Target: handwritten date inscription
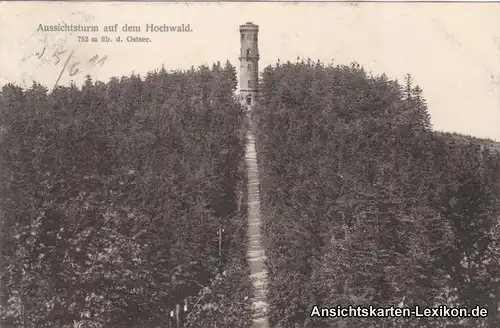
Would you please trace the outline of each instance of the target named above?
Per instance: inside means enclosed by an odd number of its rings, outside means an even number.
[[[100,56],[97,54],[85,60],[76,60],[73,58],[74,54],[74,48],[70,51],[67,49],[57,49],[52,51],[47,51],[46,46],[40,51],[35,53],[36,57],[41,60],[52,62],[56,67],[62,62],[62,68],[58,77],[54,85],[54,89],[57,86],[62,76],[66,71],[70,77],[72,77],[83,72],[86,65],[88,70],[95,67],[102,67],[107,59],[107,55],[103,56]]]

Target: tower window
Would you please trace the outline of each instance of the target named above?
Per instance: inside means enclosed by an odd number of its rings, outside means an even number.
[[[243,33],[241,33],[241,41],[244,41],[245,37],[245,34]]]
[[[258,40],[258,36],[256,35],[254,35],[253,39],[256,43]]]
[[[246,98],[246,103],[247,105],[251,105],[252,100],[250,95],[249,94]]]
[[[250,78],[248,81],[248,87],[251,88],[252,86],[252,81]]]
[[[249,33],[247,36],[247,40],[252,40],[252,37]]]
[[[246,57],[248,58],[250,55],[250,49],[247,49],[246,52]]]

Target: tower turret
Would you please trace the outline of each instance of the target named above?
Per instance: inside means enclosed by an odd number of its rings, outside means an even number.
[[[250,111],[255,104],[257,98],[259,73],[258,66],[259,57],[258,44],[258,35],[259,27],[251,22],[247,22],[239,27],[241,41],[240,58],[239,56],[240,64],[240,96],[241,94],[243,104],[247,106]]]

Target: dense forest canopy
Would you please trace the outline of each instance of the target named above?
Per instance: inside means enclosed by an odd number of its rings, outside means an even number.
[[[234,99],[236,76],[234,66],[216,63],[210,68],[204,66],[184,72],[155,71],[142,78],[136,75],[112,79],[106,83],[87,79],[82,87],[57,87],[51,92],[36,82],[27,91],[12,84],[4,86],[1,93],[0,124],[4,129],[0,144],[1,263],[2,267],[0,317],[2,327],[69,327],[74,321],[87,324],[80,327],[158,327],[168,325],[171,310],[186,299],[197,306],[190,312],[187,327],[204,327],[208,323],[244,327],[248,320],[248,297],[250,288],[244,254],[245,215],[244,192],[244,111]],[[223,259],[219,257],[217,232],[220,226],[225,228],[222,246]]]
[[[236,98],[236,70],[230,63],[171,72],[161,69],[141,77],[133,75],[102,82],[87,78],[83,86],[57,87],[51,91],[37,83],[25,90],[9,83],[0,92],[0,246],[1,254],[0,323],[3,327],[69,327],[76,321],[91,327],[112,328],[165,327],[175,306],[187,299],[192,307],[185,328],[225,327],[242,328],[251,326],[251,286],[246,258],[246,169],[244,161],[248,118]],[[456,134],[433,132],[423,91],[408,74],[402,83],[383,75],[371,76],[358,64],[334,66],[308,60],[271,65],[263,71],[258,104],[250,115],[255,136],[260,179],[261,203],[269,279],[270,323],[276,328],[392,328],[499,327],[500,267],[500,155],[498,143]],[[416,318],[321,318],[309,316],[314,305],[329,307],[338,305],[487,307],[487,319]]]
[[[254,114],[261,184],[263,213],[270,273],[269,294],[272,326],[285,328],[302,327],[368,328],[413,327],[470,327],[498,327],[500,249],[499,245],[500,181],[500,155],[482,141],[470,137],[432,132],[426,102],[421,88],[415,85],[408,74],[403,84],[384,76],[369,76],[360,65],[329,66],[308,61],[280,63],[264,70],[260,87],[261,98]],[[321,318],[309,316],[314,304],[327,307],[339,305],[390,306],[434,306],[441,305],[468,307],[479,305],[488,309],[488,319],[427,319]]]

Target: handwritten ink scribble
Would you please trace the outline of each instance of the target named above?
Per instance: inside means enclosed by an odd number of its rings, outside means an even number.
[[[44,53],[46,48],[44,47],[42,51],[41,50],[41,54],[40,52],[35,53],[35,54],[38,58],[39,60],[43,55]]]
[[[89,58],[89,63],[91,63],[96,64],[96,62],[99,57],[100,56],[96,55],[95,56],[90,59]],[[97,62],[101,64],[100,66],[102,66],[106,60],[107,58],[107,56],[105,56]]]
[[[66,67],[74,52],[74,50],[72,50],[65,63],[63,68],[60,73],[57,79],[53,88],[54,90],[57,85],[63,73],[66,68]],[[56,64],[57,66],[57,63]]]
[[[81,61],[73,59],[75,52],[73,48],[66,59],[62,59],[64,54],[68,53],[69,49],[65,48],[60,49],[56,49],[52,52],[52,56],[49,58],[52,58],[54,66],[58,66],[60,62],[64,60],[64,64],[54,85],[54,89],[57,86],[65,71],[67,71],[68,75],[72,77],[79,73],[84,71],[84,69],[79,68]],[[97,54],[86,60],[89,65],[88,70],[96,66],[102,67],[107,59],[107,55],[101,57],[101,56]],[[39,59],[43,61],[51,61],[44,58],[47,48],[44,46],[42,50],[35,53],[35,56]]]

